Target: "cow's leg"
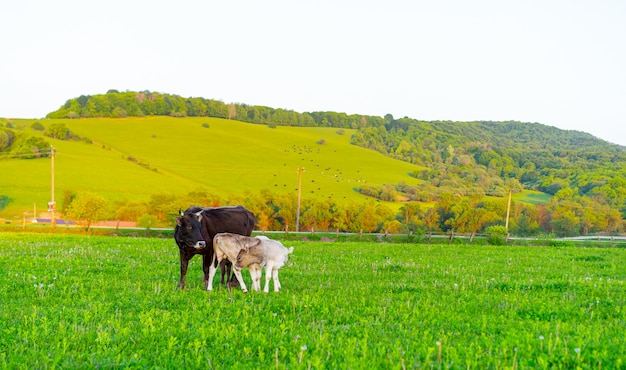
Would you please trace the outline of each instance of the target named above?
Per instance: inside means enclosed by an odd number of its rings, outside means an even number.
[[[231,284],[226,283],[229,287],[233,287],[239,284],[238,283],[237,279],[233,272],[233,267],[232,263],[229,262],[228,265],[228,271],[227,278],[227,282],[230,282]]]
[[[179,289],[184,289],[184,284],[187,271],[189,262],[185,255],[181,249],[180,256],[180,274]]]
[[[225,259],[221,261],[220,266],[220,283],[223,285],[227,284],[231,277],[232,273],[232,264],[226,259]]]
[[[202,265],[203,271],[203,277],[204,289],[207,290],[207,287],[209,279],[210,263],[212,262],[212,258],[210,256],[206,255],[202,255],[203,261],[203,267]]]
[[[279,269],[278,268],[274,268],[273,271],[272,276],[273,274],[274,287],[274,291],[277,292],[281,290],[282,288],[279,281],[278,276]]]
[[[266,293],[270,292],[269,291],[269,284],[272,274],[273,267],[273,263],[272,263],[268,261],[268,262],[265,267],[265,285],[263,291]]]
[[[226,260],[222,260],[219,265],[220,271],[220,283],[222,286],[225,282],[224,281],[224,277],[226,273]]]
[[[248,291],[244,281],[241,273],[241,269],[239,269],[233,266],[233,270],[236,277],[240,284],[241,288],[244,293],[247,293]]]
[[[208,279],[207,286],[206,290],[211,291],[213,287],[213,279],[216,272],[217,266],[220,261],[219,261],[217,257],[217,253],[214,253],[212,261],[210,265],[209,266],[209,274]]]

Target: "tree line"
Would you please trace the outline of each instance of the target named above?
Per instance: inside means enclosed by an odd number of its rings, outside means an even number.
[[[451,232],[472,235],[483,233],[500,235],[510,233],[517,236],[532,236],[545,235],[570,236],[593,233],[617,234],[623,230],[622,213],[587,197],[579,197],[573,191],[562,190],[546,204],[530,204],[513,201],[509,219],[509,230],[506,229],[507,200],[479,195],[464,197],[451,193],[442,193],[432,207],[424,207],[420,203],[410,202],[403,204],[398,211],[394,211],[385,203],[372,200],[361,202],[329,199],[321,200],[306,199],[301,201],[300,231],[312,231],[384,233],[395,233],[423,235],[434,232]],[[83,221],[86,227],[98,220],[115,220],[136,221],[141,227],[172,227],[180,211],[192,205],[208,206],[243,205],[256,215],[256,230],[267,231],[295,231],[298,205],[296,194],[277,194],[265,189],[257,193],[230,195],[225,198],[201,189],[184,194],[153,194],[148,201],[108,201],[102,196],[86,192],[77,193],[65,190],[60,210],[66,219]]]
[[[225,103],[221,101],[196,97],[185,98],[181,96],[147,91],[140,92],[109,90],[106,94],[88,95],[82,95],[77,98],[67,100],[65,104],[55,111],[47,114],[46,118],[79,118],[102,117],[121,118],[131,116],[211,117],[237,120],[250,123],[307,127],[318,127],[357,128],[367,122],[379,121],[383,124],[383,118],[374,116],[350,115],[334,112],[309,112],[299,113],[292,110],[236,103]]]

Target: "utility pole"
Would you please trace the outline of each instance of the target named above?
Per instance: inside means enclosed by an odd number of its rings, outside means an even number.
[[[510,210],[511,203],[512,189],[509,189],[509,193],[507,209],[506,219],[505,223],[505,227],[508,233],[509,220]]]
[[[300,211],[301,209],[301,196],[302,178],[302,174],[304,169],[305,168],[301,167],[298,169],[299,173],[298,187],[297,208],[296,222],[295,231],[298,232],[299,230]]]
[[[54,147],[51,146],[51,196],[51,200],[48,204],[48,211],[53,213],[52,214],[51,223],[52,227],[56,227],[56,218],[55,214],[56,204],[54,198],[54,182],[55,174],[54,165],[55,151]]]

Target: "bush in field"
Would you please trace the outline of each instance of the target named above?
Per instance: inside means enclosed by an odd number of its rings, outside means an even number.
[[[12,200],[11,198],[5,195],[0,195],[0,210],[3,210]]]
[[[505,241],[508,231],[505,226],[499,225],[495,225],[487,228],[486,232],[489,236],[488,240],[490,244],[495,245],[504,245]]]
[[[50,145],[46,140],[40,137],[37,137],[26,134],[19,134],[11,147],[11,155],[15,157],[26,159],[45,157],[49,155],[50,151]]]
[[[44,131],[45,129],[45,127],[38,121],[37,121],[30,125],[33,130],[40,131]]]
[[[71,133],[69,129],[67,128],[65,124],[61,123],[54,123],[49,126],[49,127],[45,132],[44,134],[49,137],[60,140],[66,140],[70,138],[71,137]]]
[[[12,144],[15,139],[15,134],[12,130],[4,129],[5,130],[0,130],[0,151],[10,148]]]

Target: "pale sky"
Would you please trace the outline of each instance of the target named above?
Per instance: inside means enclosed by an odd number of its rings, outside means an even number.
[[[511,120],[540,123],[564,129],[584,131],[609,142],[626,145],[626,0],[551,1],[547,0],[340,1],[282,1],[266,0],[186,1],[135,0],[77,1],[22,0],[1,2],[0,13],[0,117],[40,118],[60,107],[66,100],[83,95],[103,94],[109,89],[138,91],[147,90],[165,93],[303,111],[331,111],[382,116],[389,113],[397,118],[406,116],[424,120]]]

